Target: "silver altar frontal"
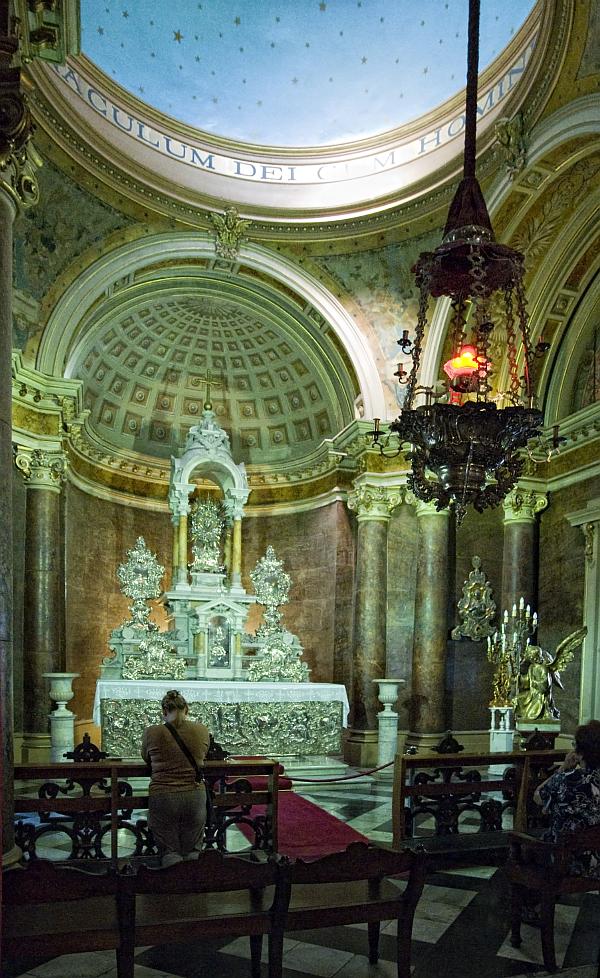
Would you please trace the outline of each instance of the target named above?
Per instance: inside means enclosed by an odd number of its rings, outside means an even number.
[[[349,706],[345,686],[338,684],[314,683],[213,681],[194,681],[177,682],[177,687],[188,701],[191,718],[203,721],[221,745],[230,752],[237,754],[297,755],[312,756],[341,752],[342,729],[346,724]],[[94,708],[94,722],[102,727],[102,748],[114,756],[139,758],[142,732],[146,725],[163,721],[159,701],[173,685],[173,681],[142,680],[138,681],[100,680],[97,684]]]

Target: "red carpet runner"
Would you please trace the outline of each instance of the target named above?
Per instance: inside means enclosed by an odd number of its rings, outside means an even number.
[[[342,821],[293,791],[283,791],[278,796],[278,843],[277,850],[280,854],[296,858],[311,859],[345,850],[351,843],[360,841],[367,842],[366,837]],[[238,827],[249,841],[254,841],[254,833],[250,827],[242,824]],[[264,813],[264,806],[257,806],[253,810],[253,814]]]

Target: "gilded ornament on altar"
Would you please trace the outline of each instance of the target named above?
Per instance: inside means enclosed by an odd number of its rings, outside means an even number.
[[[144,538],[140,536],[137,540],[135,546],[127,551],[127,561],[118,567],[117,574],[122,593],[133,599],[133,604],[129,607],[132,617],[129,621],[125,622],[123,627],[130,626],[151,632],[157,630],[157,626],[149,621],[150,609],[147,604],[148,600],[159,597],[161,590],[160,586],[164,572],[164,567],[158,563],[155,555],[146,547]]]
[[[248,679],[255,682],[266,681],[308,682],[309,678],[308,666],[299,660],[300,650],[293,645],[294,637],[282,627],[281,605],[288,603],[292,577],[283,570],[283,562],[278,559],[272,546],[268,545],[264,558],[259,560],[254,570],[250,575],[258,602],[264,606],[264,620],[256,631],[259,648],[255,658],[247,670]]]
[[[492,598],[492,592],[490,584],[481,568],[481,558],[475,555],[472,559],[473,568],[463,586],[463,596],[459,601],[457,607],[459,615],[462,620],[451,632],[451,638],[459,641],[462,637],[477,641],[492,635],[494,628],[491,623],[496,611],[496,606]]]
[[[282,613],[279,606],[288,603],[292,577],[283,570],[283,562],[277,558],[273,547],[269,545],[264,556],[257,563],[255,568],[250,575],[258,603],[265,605],[264,621],[256,632],[259,638],[281,631]]]
[[[190,569],[195,572],[218,573],[223,572],[222,553],[222,540],[225,522],[221,514],[222,507],[209,498],[196,502],[192,508],[191,522],[192,553],[194,558]]]
[[[575,651],[582,643],[587,633],[585,626],[572,633],[559,644],[554,655],[537,645],[527,645],[522,655],[519,674],[516,701],[516,719],[526,721],[551,721],[560,719],[560,712],[554,703],[553,694],[555,687],[563,689],[560,673],[574,657]]]
[[[182,680],[186,678],[187,672],[186,661],[177,655],[169,644],[160,634],[154,633],[139,643],[138,654],[125,655],[122,673],[122,678],[126,680],[150,679],[163,680]]]

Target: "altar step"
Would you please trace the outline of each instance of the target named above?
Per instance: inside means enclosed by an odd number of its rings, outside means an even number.
[[[346,786],[350,784],[371,784],[374,779],[372,775],[362,775],[354,768],[345,763],[341,756],[329,755],[315,755],[311,756],[295,755],[289,755],[280,757],[281,762],[285,767],[285,772],[294,782],[295,788],[313,791],[322,788],[330,789]],[[336,779],[346,778],[351,775],[360,775],[349,781]],[[301,779],[307,779],[306,783]]]

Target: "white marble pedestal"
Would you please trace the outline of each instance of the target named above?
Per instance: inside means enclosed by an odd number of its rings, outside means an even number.
[[[514,735],[515,733],[513,707],[490,707],[491,720],[490,733],[490,753],[509,752],[513,750]],[[491,764],[488,769],[490,774],[502,774],[507,765],[495,765]]]
[[[64,754],[74,750],[74,729],[75,715],[66,708],[66,703],[73,698],[72,679],[79,678],[79,673],[44,673],[43,676],[50,681],[50,696],[56,703],[56,709],[49,715],[51,742],[51,762],[65,762]]]
[[[378,755],[377,766],[379,767],[393,761],[398,749],[398,713],[392,709],[398,698],[400,686],[404,684],[405,680],[397,679],[380,679],[372,681],[378,686],[378,696],[384,708],[378,715]],[[382,780],[393,780],[394,772],[393,764],[376,773],[376,777]]]

